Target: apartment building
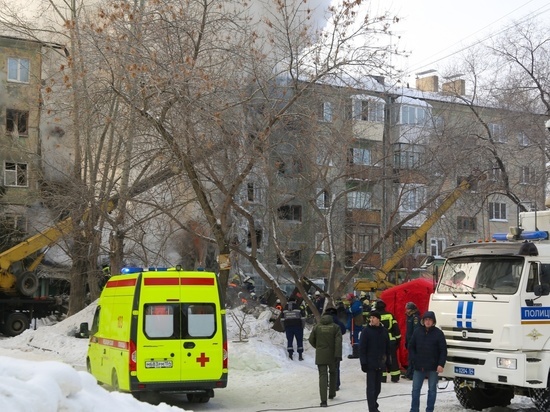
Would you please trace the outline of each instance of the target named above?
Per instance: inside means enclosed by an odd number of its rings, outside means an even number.
[[[0,182],[0,212],[2,232],[11,234],[10,243],[19,241],[27,233],[28,207],[39,199],[40,157],[39,126],[40,121],[42,46],[38,42],[8,37],[0,37],[0,108],[0,129],[2,136],[0,140],[0,165],[2,169],[2,178]]]
[[[65,59],[65,51],[61,45],[0,35],[0,165],[1,169],[0,190],[0,250],[5,250],[32,234],[42,230],[51,225],[51,219],[41,206],[43,199],[42,192],[44,185],[56,180],[61,181],[67,178],[74,163],[73,143],[66,135],[70,121],[56,102],[67,101],[59,68]]]
[[[298,274],[313,278],[324,278],[328,272],[329,253],[334,253],[342,276],[352,271],[358,277],[371,276],[465,178],[474,178],[470,187],[399,263],[396,272],[389,275],[392,282],[409,275],[426,255],[439,256],[449,244],[489,239],[494,232],[504,232],[517,223],[517,212],[521,209],[543,208],[545,180],[544,155],[541,148],[544,140],[543,116],[482,105],[469,101],[462,78],[446,82],[440,88],[437,76],[418,79],[416,88],[388,87],[380,77],[369,78],[362,89],[323,84],[313,85],[302,103],[273,138],[270,175],[247,184],[248,205],[255,203],[259,230],[253,235],[260,246],[265,264],[281,283],[291,282],[291,277],[276,251],[282,249]],[[273,234],[269,219],[277,219],[279,230]],[[244,272],[254,271],[245,265]]]

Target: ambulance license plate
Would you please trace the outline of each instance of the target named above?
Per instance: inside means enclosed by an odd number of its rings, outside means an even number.
[[[146,361],[145,363],[145,367],[148,368],[172,368],[174,363],[170,360],[166,360],[164,361]]]
[[[475,375],[475,371],[474,368],[460,367],[455,366],[454,368],[454,372],[458,374],[468,375],[472,376]]]

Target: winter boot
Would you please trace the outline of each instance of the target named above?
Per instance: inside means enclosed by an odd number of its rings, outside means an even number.
[[[354,344],[352,347],[352,354],[348,355],[348,359],[360,358],[359,357],[359,349],[358,344]]]
[[[304,360],[302,354],[303,353],[299,353],[299,361],[303,361]]]
[[[290,353],[289,351],[289,359],[292,360],[293,360],[293,353]]]

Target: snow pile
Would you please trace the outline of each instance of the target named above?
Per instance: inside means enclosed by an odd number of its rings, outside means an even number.
[[[94,377],[86,372],[78,372],[69,365],[60,362],[50,361],[36,362],[0,356],[0,404],[3,411],[17,412],[30,411],[51,412],[66,411],[99,412],[111,410],[126,411],[182,411],[182,409],[164,404],[155,406],[140,402],[130,395],[116,392],[110,392],[98,385]]]

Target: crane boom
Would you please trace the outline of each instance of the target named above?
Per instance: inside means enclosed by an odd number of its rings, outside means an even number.
[[[386,280],[388,274],[414,246],[418,241],[422,240],[429,230],[441,217],[457,200],[463,193],[469,189],[474,178],[471,176],[466,179],[462,180],[460,184],[446,197],[440,205],[413,233],[382,266],[382,267],[375,272],[376,280],[360,279],[355,282],[354,289],[359,290],[369,291],[386,289],[394,285]]]
[[[466,190],[468,190],[471,184],[469,180],[465,179],[448,195],[440,205],[413,233],[400,247],[384,264],[380,269],[381,275],[385,277],[414,246],[418,241],[422,240],[429,230],[441,217],[457,200]]]

